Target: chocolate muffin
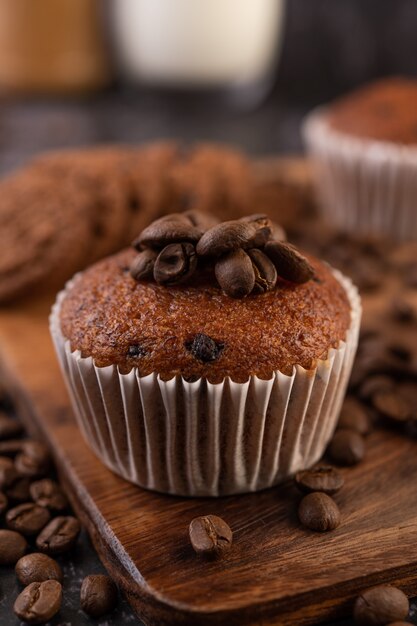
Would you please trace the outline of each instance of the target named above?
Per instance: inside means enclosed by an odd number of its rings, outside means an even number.
[[[134,242],[135,247],[100,262],[75,277],[60,294],[51,317],[51,330],[81,425],[90,444],[102,460],[116,472],[142,486],[170,493],[188,495],[219,495],[260,489],[274,484],[319,459],[335,427],[356,346],[360,315],[359,298],[350,281],[318,260],[305,256],[282,239],[284,233],[262,214],[214,225],[213,218],[194,212],[166,216],[147,227]]]
[[[385,79],[364,87],[327,106],[314,111],[307,117],[304,127],[306,143],[315,164],[316,180],[323,210],[333,223],[345,230],[368,234],[383,235],[401,240],[417,239],[417,213],[414,208],[417,201],[417,80],[396,77]]]

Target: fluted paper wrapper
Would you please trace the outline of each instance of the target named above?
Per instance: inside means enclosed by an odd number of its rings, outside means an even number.
[[[342,230],[365,235],[382,235],[401,241],[417,239],[417,147],[401,145],[348,135],[333,129],[328,122],[326,108],[321,108],[308,115],[303,126],[303,133],[306,144],[314,163],[318,195],[321,207],[328,220]]]
[[[275,485],[300,469],[311,466],[320,458],[334,430],[347,385],[357,344],[361,312],[360,299],[356,289],[348,279],[333,271],[345,288],[351,305],[351,325],[345,341],[329,351],[328,358],[317,362],[317,367],[311,370],[295,367],[292,376],[276,371],[269,381],[253,376],[244,384],[236,383],[227,378],[220,384],[211,384],[205,379],[187,383],[180,375],[166,382],[155,373],[141,377],[136,368],[125,374],[120,373],[117,366],[97,367],[92,358],[82,358],[80,351],[73,351],[60,330],[59,312],[65,290],[59,294],[50,317],[50,329],[78,422],[87,442],[105,465],[124,478],[142,487],[166,493],[189,496],[215,496],[260,490]]]

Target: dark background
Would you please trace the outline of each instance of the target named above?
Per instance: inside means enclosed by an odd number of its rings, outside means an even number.
[[[232,106],[219,97],[207,94],[187,94],[159,93],[115,83],[108,90],[87,98],[58,99],[50,98],[0,100],[0,172],[6,172],[24,162],[32,155],[44,149],[113,142],[138,143],[164,137],[174,137],[187,142],[207,140],[233,143],[253,154],[298,153],[302,151],[299,129],[301,119],[309,109],[371,79],[392,74],[417,75],[417,0],[289,0],[287,6],[285,36],[280,62],[268,96],[259,104],[250,108]],[[85,535],[79,548],[65,567],[66,596],[65,607],[52,624],[74,626],[91,623],[78,609],[78,590],[82,576],[102,569]],[[5,626],[18,624],[11,610],[17,588],[14,575],[1,572],[0,622]],[[94,623],[109,626],[119,626],[137,622],[124,602],[115,615]],[[416,610],[413,604],[412,617]]]

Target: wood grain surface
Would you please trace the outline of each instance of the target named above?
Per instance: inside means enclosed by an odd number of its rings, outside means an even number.
[[[87,528],[104,564],[123,589],[138,615],[149,625],[188,624],[198,626],[217,624],[307,625],[349,614],[353,597],[363,588],[379,582],[393,582],[410,594],[417,594],[417,492],[414,481],[417,470],[417,443],[393,431],[376,431],[369,437],[366,460],[356,467],[344,470],[345,486],[335,497],[342,512],[341,526],[331,533],[321,535],[299,527],[296,512],[300,496],[291,483],[258,494],[212,499],[186,499],[160,495],[137,488],[114,475],[99,462],[84,442],[75,422],[49,336],[47,317],[53,300],[52,295],[3,308],[0,312],[0,373],[9,386],[28,429],[48,441],[76,512]],[[195,556],[188,539],[188,525],[193,517],[208,513],[217,514],[227,520],[234,532],[234,547],[223,561],[207,562]],[[365,316],[372,316],[377,303],[365,300]]]

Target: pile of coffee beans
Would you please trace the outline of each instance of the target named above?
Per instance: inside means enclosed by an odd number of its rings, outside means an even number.
[[[78,519],[72,515],[67,497],[56,479],[51,457],[45,445],[38,441],[24,437],[23,429],[19,421],[0,408],[0,566],[14,567],[17,579],[24,588],[15,600],[14,611],[19,619],[30,624],[45,624],[58,613],[65,598],[62,568],[55,559],[58,554],[65,558],[76,545],[81,528]],[[85,578],[80,589],[80,606],[87,615],[97,618],[114,610],[118,600],[117,587],[107,575],[92,575]]]
[[[265,215],[257,214],[234,220],[221,223],[213,223],[213,218],[197,211],[187,211],[183,213],[167,215],[155,221],[146,228],[133,243],[139,254],[132,263],[130,273],[135,280],[153,280],[159,284],[168,286],[183,283],[192,277],[199,267],[205,273],[211,269],[211,274],[225,293],[232,298],[242,298],[250,294],[260,294],[273,289],[279,277],[287,281],[298,284],[306,282],[314,277],[314,270],[306,258],[293,246],[285,242],[285,233]]]

